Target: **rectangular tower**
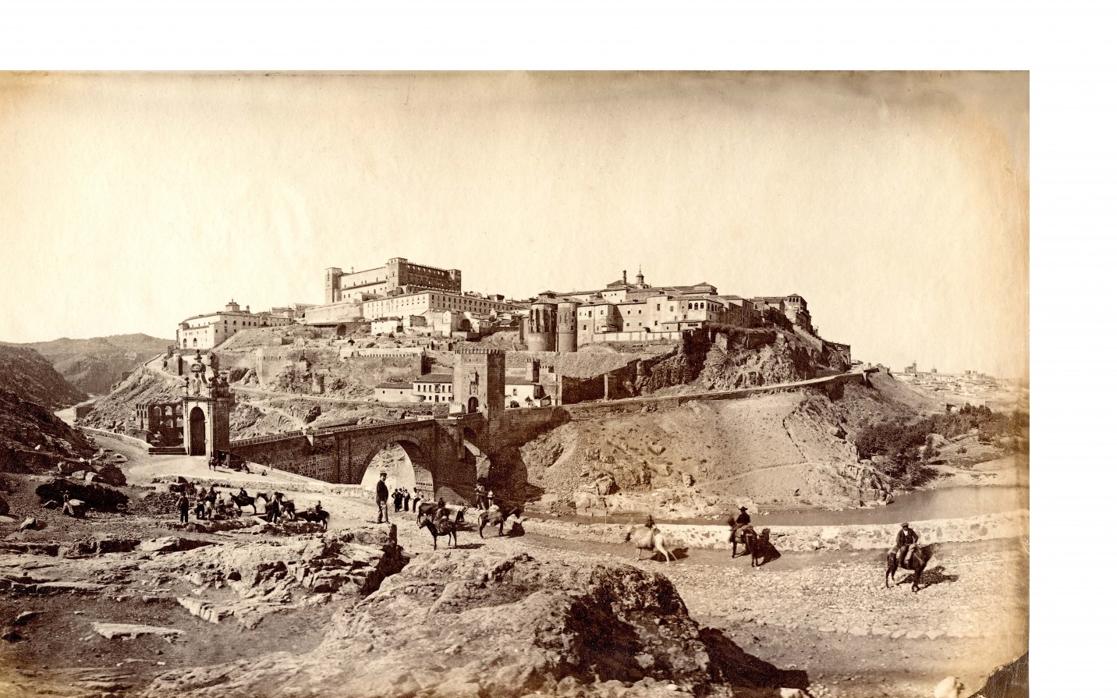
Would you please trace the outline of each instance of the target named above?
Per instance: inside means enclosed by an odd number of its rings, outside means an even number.
[[[498,349],[478,347],[464,347],[455,355],[454,368],[454,401],[451,413],[483,413],[491,418],[501,413],[504,408],[505,360],[504,352]]]
[[[329,304],[340,300],[340,279],[342,275],[342,269],[335,267],[328,267],[326,273],[324,303]]]

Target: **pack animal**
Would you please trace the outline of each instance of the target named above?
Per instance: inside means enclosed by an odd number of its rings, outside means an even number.
[[[626,543],[632,542],[636,548],[637,561],[641,558],[641,551],[648,550],[653,552],[651,559],[655,559],[658,554],[662,554],[666,563],[673,559],[677,560],[669,550],[664,535],[657,528],[633,527],[628,530],[625,539]]]
[[[923,573],[933,554],[933,545],[920,546],[916,545],[902,566],[899,562],[896,551],[889,551],[887,559],[887,566],[885,580],[887,589],[895,582],[895,574],[900,568],[912,571],[912,592],[918,592]]]
[[[437,541],[439,537],[447,537],[452,546],[456,548],[457,542],[456,536],[457,530],[457,522],[448,518],[441,518],[436,522],[429,514],[422,517],[418,525],[421,528],[426,528],[432,535],[434,549],[437,550]]]

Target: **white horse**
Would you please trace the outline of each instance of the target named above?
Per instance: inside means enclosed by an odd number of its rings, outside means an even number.
[[[625,542],[633,542],[636,548],[637,561],[639,560],[643,549],[654,551],[651,559],[655,559],[657,554],[662,554],[666,562],[676,559],[668,549],[664,535],[656,528],[639,527],[633,526],[628,531],[625,538]]]

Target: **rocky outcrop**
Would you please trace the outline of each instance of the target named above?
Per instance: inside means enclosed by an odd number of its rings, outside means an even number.
[[[365,595],[379,588],[383,581],[403,568],[407,562],[395,537],[395,527],[377,530],[344,530],[273,544],[246,542],[200,547],[188,542],[178,545],[184,552],[161,556],[153,561],[149,571],[181,579],[194,588],[191,593],[177,596],[176,601],[191,614],[210,623],[234,622],[245,628],[253,628],[268,614],[297,607],[322,603],[332,595]],[[151,547],[155,543],[146,543],[140,548]]]
[[[491,552],[458,550],[421,556],[360,603],[337,614],[321,645],[306,656],[281,652],[234,663],[167,672],[154,680],[143,696],[258,696],[261,685],[283,686],[286,694],[305,696],[382,696],[667,695],[682,691],[701,695],[776,696],[782,676],[770,666],[745,654],[718,632],[698,627],[670,582],[663,576],[616,564],[580,565]]]

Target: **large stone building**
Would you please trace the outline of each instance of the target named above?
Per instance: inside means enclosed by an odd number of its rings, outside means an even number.
[[[471,293],[452,293],[429,290],[367,300],[361,303],[361,315],[368,320],[383,318],[400,317],[411,315],[422,315],[432,312],[453,312],[470,313],[476,315],[487,315],[513,312],[520,306],[506,301],[502,295],[487,296]]]
[[[716,324],[752,327],[759,323],[760,315],[754,302],[735,295],[719,295],[716,287],[707,283],[678,286],[653,286],[645,282],[641,271],[630,284],[626,272],[622,272],[622,278],[601,289],[560,293],[545,291],[533,302],[524,323],[524,340],[530,351],[574,351],[579,346],[596,342],[625,341],[678,340],[685,330]]]
[[[182,321],[176,330],[176,346],[180,349],[209,349],[217,346],[241,330],[273,326],[288,325],[294,322],[293,316],[279,315],[270,312],[252,313],[248,305],[243,309],[232,299],[221,311],[193,316]]]
[[[372,298],[427,289],[444,291],[455,294],[461,294],[461,271],[456,269],[443,269],[411,263],[404,258],[391,258],[383,267],[347,273],[336,267],[327,268],[324,303],[329,304],[349,300],[363,301]]]

